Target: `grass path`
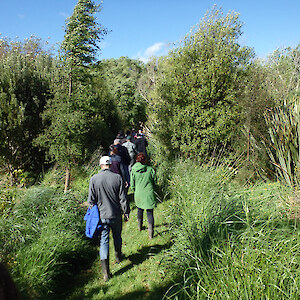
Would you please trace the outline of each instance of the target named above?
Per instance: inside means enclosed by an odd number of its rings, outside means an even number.
[[[123,246],[122,250],[126,257],[119,265],[115,263],[114,251],[112,243],[112,238],[110,235],[110,267],[113,276],[106,284],[102,278],[101,266],[99,256],[94,262],[91,269],[82,272],[76,280],[76,287],[73,293],[67,299],[72,300],[85,299],[162,299],[165,292],[176,280],[176,271],[169,268],[166,261],[167,257],[167,250],[171,247],[170,236],[168,229],[167,219],[167,213],[168,201],[160,203],[154,211],[155,223],[155,234],[153,239],[149,241],[147,229],[147,221],[144,219],[144,228],[141,233],[137,229],[136,209],[133,203],[129,222],[123,224],[122,239],[123,237]]]

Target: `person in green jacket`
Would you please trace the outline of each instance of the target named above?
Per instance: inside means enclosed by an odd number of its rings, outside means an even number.
[[[153,210],[156,206],[157,199],[154,191],[157,183],[156,174],[154,170],[151,166],[146,165],[146,155],[143,153],[138,153],[136,158],[136,162],[133,166],[131,172],[131,186],[134,192],[134,197],[135,203],[138,209],[137,215],[138,223],[138,230],[141,231],[143,222],[143,213],[145,209],[147,211],[148,227],[149,238],[152,239],[154,234],[154,221]]]

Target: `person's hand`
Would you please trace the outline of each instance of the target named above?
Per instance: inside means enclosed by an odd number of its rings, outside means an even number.
[[[125,188],[128,188],[129,185],[127,181],[125,181]]]
[[[124,220],[126,223],[129,219],[129,214],[124,214]]]

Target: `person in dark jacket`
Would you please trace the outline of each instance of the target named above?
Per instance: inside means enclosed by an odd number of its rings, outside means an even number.
[[[148,145],[148,143],[144,135],[140,133],[139,134],[138,132],[137,137],[134,141],[135,144],[137,148],[137,151],[143,153],[147,154],[146,148]]]
[[[136,158],[136,163],[133,165],[131,173],[131,185],[134,192],[134,200],[136,205],[138,209],[137,215],[138,225],[138,230],[141,231],[143,222],[143,213],[145,209],[147,211],[148,227],[149,238],[152,239],[154,234],[154,221],[153,210],[156,206],[157,200],[155,194],[155,190],[157,183],[156,174],[154,170],[151,166],[146,166],[146,155],[143,153],[139,153]]]
[[[92,176],[89,186],[88,204],[93,205],[98,205],[98,207],[103,228],[100,239],[100,258],[104,277],[104,281],[107,281],[111,275],[109,269],[109,233],[111,228],[114,242],[115,254],[117,263],[121,262],[122,254],[121,248],[122,246],[121,230],[122,232],[122,211],[124,214],[125,221],[127,221],[129,217],[130,208],[125,194],[125,190],[123,180],[119,174],[114,173],[110,170],[111,160],[109,156],[103,156],[100,160],[100,165],[101,169],[98,174]]]
[[[122,164],[122,160],[120,156],[118,154],[118,147],[115,145],[110,145],[109,150],[110,148],[110,153],[111,163],[110,170],[115,173],[120,174],[125,184],[125,188],[127,188],[128,185],[125,168],[124,164]]]
[[[130,161],[130,157],[127,148],[120,144],[120,140],[119,139],[115,139],[114,141],[114,145],[118,148],[118,154],[121,158],[121,162],[122,168],[124,168],[125,175],[125,179],[124,179],[128,184],[127,188],[128,187],[129,187],[130,180],[129,167]]]
[[[116,138],[117,139],[121,140],[120,141],[120,143],[121,145],[126,142],[126,140],[123,130],[120,130],[117,135]]]

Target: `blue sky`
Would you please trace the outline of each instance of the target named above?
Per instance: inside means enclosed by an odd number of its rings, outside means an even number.
[[[149,56],[166,54],[172,44],[182,39],[204,16],[207,11],[212,8],[214,4],[222,8],[225,14],[231,11],[240,12],[240,20],[244,23],[241,41],[243,45],[253,47],[258,57],[265,57],[276,49],[289,46],[294,47],[300,43],[300,0],[211,0],[153,0],[149,1],[141,0],[104,0],[102,4],[102,10],[97,16],[100,23],[111,31],[105,38],[101,46],[102,50],[100,58],[117,58],[121,56],[127,56],[133,58],[139,58],[146,61]],[[66,18],[71,15],[78,0],[0,0],[0,32],[3,37],[24,39],[34,35],[48,41],[52,44],[60,43],[63,39],[64,33],[63,28]]]

